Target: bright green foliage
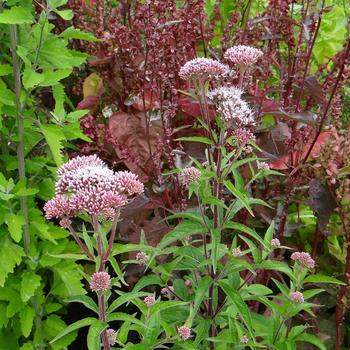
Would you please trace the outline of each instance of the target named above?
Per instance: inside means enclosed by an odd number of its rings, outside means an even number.
[[[74,244],[70,241],[68,232],[46,221],[41,210],[44,200],[48,200],[54,191],[54,175],[56,166],[61,164],[64,158],[63,147],[69,145],[70,141],[80,138],[89,141],[79,128],[79,118],[88,111],[76,112],[67,106],[64,88],[60,82],[72,74],[73,70],[85,62],[87,56],[70,48],[69,41],[75,38],[83,40],[96,40],[93,36],[70,27],[60,35],[55,34],[55,26],[49,20],[55,13],[65,20],[72,19],[72,12],[64,8],[66,1],[48,1],[48,6],[40,13],[35,13],[35,1],[9,1],[0,14],[0,147],[1,151],[0,164],[0,256],[1,260],[0,273],[0,350],[6,344],[6,350],[63,349],[75,339],[76,331],[64,337],[54,345],[49,345],[49,341],[67,326],[61,318],[64,300],[73,296],[79,297],[85,293],[81,283],[81,268],[75,263],[79,256],[69,259],[64,258],[65,254],[74,251]],[[57,104],[53,111],[36,108],[41,103],[38,99],[43,89],[51,91]],[[20,82],[18,100],[16,96],[15,85],[16,64],[12,56],[11,45],[16,46]],[[22,161],[25,167],[25,178],[19,175],[19,165]],[[19,143],[24,149],[24,158],[17,152]],[[28,235],[30,239],[29,247],[23,240],[23,235]],[[23,116],[23,127],[18,122],[19,116]],[[27,209],[23,212],[23,202]],[[17,34],[11,37],[10,31]],[[21,132],[24,136],[23,141],[20,136]]]

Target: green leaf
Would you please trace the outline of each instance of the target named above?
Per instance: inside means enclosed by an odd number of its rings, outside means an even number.
[[[68,334],[74,331],[84,327],[89,326],[95,322],[96,322],[96,319],[94,318],[88,317],[90,318],[85,318],[74,323],[68,326],[60,333],[53,339],[50,341],[50,345],[63,337]]]
[[[34,294],[37,289],[40,285],[41,281],[41,277],[33,272],[29,271],[24,271],[21,275],[21,283],[20,292],[21,298],[23,302],[27,302]]]
[[[292,279],[294,279],[293,273],[289,266],[285,263],[280,261],[272,260],[266,260],[259,264],[258,267],[263,269],[270,270],[276,270],[286,274],[286,275]]]
[[[61,166],[63,161],[63,157],[61,151],[63,148],[62,141],[66,139],[60,127],[57,125],[47,124],[49,125],[40,125],[41,132],[42,132],[49,146],[56,164],[57,166]]]
[[[130,323],[138,325],[144,328],[145,326],[145,324],[141,321],[134,317],[125,313],[113,313],[109,315],[106,317],[107,322],[119,321],[123,321],[130,322]]]
[[[72,69],[70,68],[66,68],[68,69],[45,70],[43,73],[43,81],[38,85],[43,87],[48,86],[53,86],[57,84],[63,79],[67,77],[72,73]]]
[[[150,310],[150,314],[153,314],[167,309],[176,307],[188,305],[188,303],[180,301],[161,301],[152,305],[149,310]]]
[[[194,307],[193,314],[196,315],[199,308],[206,294],[208,293],[209,289],[213,282],[212,278],[209,276],[204,276],[200,281],[197,289],[196,290],[194,304],[193,309]]]
[[[22,227],[25,223],[25,221],[23,215],[13,214],[12,215],[11,213],[6,215],[6,220],[9,231],[10,234],[12,238],[16,243],[20,242],[20,241],[22,237]]]
[[[7,64],[0,64],[0,76],[5,76],[13,73],[13,69],[11,65]]]
[[[65,113],[64,102],[65,94],[63,85],[62,84],[58,84],[53,86],[52,87],[53,96],[55,100],[55,106],[54,111],[55,117],[56,115],[61,122],[65,116],[66,112]]]
[[[23,85],[25,89],[29,89],[34,87],[40,84],[44,79],[44,78],[43,74],[35,72],[34,70],[29,67],[26,67],[24,70],[22,80]]]
[[[198,233],[202,233],[204,229],[202,225],[200,223],[187,220],[185,220],[179,224],[171,231],[165,235],[159,244],[160,249],[165,247],[171,243],[175,242],[175,241],[183,239],[190,235]]]
[[[73,27],[69,27],[59,35],[61,37],[65,39],[74,39],[90,41],[100,41],[100,40],[90,33],[84,32],[79,29]]]
[[[326,346],[324,344],[319,338],[314,335],[307,333],[303,333],[296,337],[295,340],[300,341],[307,342],[317,347],[322,350],[327,350]]]
[[[247,196],[243,193],[238,190],[230,181],[226,180],[224,182],[225,186],[235,197],[241,201],[244,206],[253,217],[254,215],[254,214],[249,204],[249,200]]]
[[[35,311],[31,306],[27,305],[26,305],[20,313],[20,320],[21,330],[24,337],[26,338],[30,335],[33,325],[34,318],[35,316]]]
[[[59,16],[65,20],[71,20],[74,16],[74,14],[72,10],[68,9],[64,10],[55,10],[55,13],[59,15]]]
[[[98,307],[94,301],[93,300],[93,299],[85,295],[79,295],[75,296],[72,296],[64,300],[68,303],[77,302],[82,304],[85,306],[96,313],[97,315],[99,311],[98,308]]]
[[[252,321],[249,308],[248,307],[238,292],[231,287],[226,280],[220,280],[218,283],[235,307],[242,320],[246,326],[251,338],[253,339],[254,337],[253,332]]]
[[[150,295],[150,293],[142,292],[136,292],[132,291],[134,292],[129,292],[120,296],[115,300],[112,303],[107,310],[108,314],[112,312],[125,303],[127,303],[133,300],[133,299],[145,297],[149,295]]]
[[[194,142],[198,142],[211,145],[214,143],[209,139],[205,137],[193,136],[191,137],[183,137],[175,139],[175,141],[183,141]]]
[[[0,15],[0,23],[9,24],[18,24],[31,23],[33,22],[33,18],[32,14],[27,11],[24,7],[20,6],[14,6],[9,9],[4,10]]]
[[[307,277],[304,279],[304,283],[325,283],[334,284],[345,285],[345,283],[339,280],[329,276],[319,275],[321,274],[317,274],[315,275],[311,275]]]
[[[1,260],[0,269],[0,287],[3,287],[5,283],[8,274],[13,272],[16,265],[19,265],[22,259],[25,254],[23,248],[15,244],[8,238],[3,236],[0,240],[0,262]]]
[[[99,320],[95,320],[95,322],[91,324],[91,325],[88,332],[87,339],[88,350],[100,350],[101,348],[100,343],[101,345],[101,334],[104,329],[108,327],[106,323]]]

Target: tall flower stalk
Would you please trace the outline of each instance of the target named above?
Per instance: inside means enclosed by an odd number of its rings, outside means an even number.
[[[47,219],[58,218],[61,226],[68,229],[75,241],[86,256],[86,258],[95,264],[95,273],[91,276],[90,289],[97,294],[99,321],[106,323],[106,294],[111,288],[111,277],[108,272],[107,263],[111,255],[121,208],[132,200],[135,195],[142,193],[144,189],[143,185],[133,173],[123,171],[119,172],[114,172],[108,168],[104,162],[95,156],[74,158],[57,170],[59,177],[56,183],[56,196],[45,204],[44,208]],[[78,233],[73,227],[71,219],[81,215],[87,216],[93,228],[95,243],[94,248],[89,247],[86,241],[83,241]],[[101,336],[101,340],[105,350],[110,350],[114,342],[115,334],[111,329],[103,329]],[[106,222],[110,222],[109,238],[104,234],[101,225]]]

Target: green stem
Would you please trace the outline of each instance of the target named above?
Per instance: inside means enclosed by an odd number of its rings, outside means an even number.
[[[17,45],[17,29],[16,25],[10,25],[11,48],[12,54],[15,89],[15,96],[16,104],[15,104],[18,128],[18,143],[17,148],[18,166],[19,180],[25,182],[26,178],[25,171],[24,140],[24,118],[22,112],[23,107],[20,102],[21,88],[21,77],[18,58],[16,51]],[[20,205],[22,214],[24,218],[23,233],[23,238],[25,253],[29,256],[30,244],[30,239],[28,213],[28,205],[26,196],[20,196]]]

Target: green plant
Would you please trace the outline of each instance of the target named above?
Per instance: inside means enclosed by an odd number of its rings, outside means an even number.
[[[38,5],[37,12],[32,1],[0,1],[0,39],[2,44],[0,50],[0,140],[1,145],[0,172],[0,256],[2,263],[0,270],[0,306],[1,310],[0,333],[0,349],[64,349],[74,340],[76,334],[70,334],[52,347],[48,343],[57,333],[67,326],[61,317],[65,317],[64,300],[73,295],[83,295],[81,268],[75,261],[80,258],[66,231],[46,222],[39,207],[53,194],[55,169],[63,160],[62,147],[74,147],[71,141],[79,138],[88,141],[87,137],[80,131],[79,119],[86,111],[75,112],[61,82],[86,60],[86,55],[69,49],[69,41],[74,38],[95,40],[92,35],[86,34],[71,27],[59,35],[55,33],[54,18],[62,17],[65,21],[73,16],[72,11],[62,9],[66,1],[48,1],[47,5]],[[43,97],[53,95],[56,104],[53,110],[46,104]]]

